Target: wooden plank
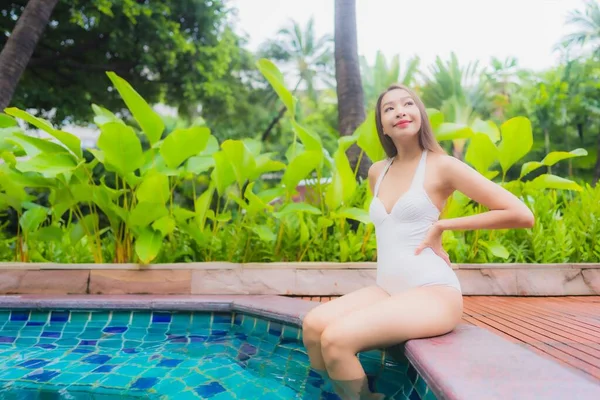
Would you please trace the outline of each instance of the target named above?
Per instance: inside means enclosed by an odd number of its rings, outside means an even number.
[[[472,317],[488,325],[517,338],[524,343],[528,344],[528,348],[532,349],[536,349],[545,353],[547,357],[551,357],[588,374],[599,380],[600,378],[600,368],[597,368],[582,360],[563,351],[563,349],[558,349],[539,341],[525,333],[513,330],[493,319],[479,315],[472,316]]]
[[[600,349],[595,348],[595,343],[591,340],[584,340],[578,336],[567,333],[563,331],[538,322],[530,318],[524,318],[504,309],[485,305],[480,303],[473,302],[469,307],[473,309],[483,310],[490,317],[509,326],[515,325],[534,333],[530,335],[547,344],[564,343],[570,343],[570,347],[578,351],[586,354],[585,358],[580,356],[585,361],[600,368]],[[590,356],[594,358],[586,357]]]
[[[558,329],[571,334],[579,336],[582,338],[590,341],[600,349],[600,331],[596,331],[587,327],[573,324],[564,318],[548,316],[546,313],[536,312],[518,307],[513,304],[508,307],[506,307],[504,302],[499,301],[495,298],[492,298],[484,300],[472,300],[476,302],[482,301],[499,309],[510,309],[511,313],[522,317],[532,321],[538,322],[543,325]]]

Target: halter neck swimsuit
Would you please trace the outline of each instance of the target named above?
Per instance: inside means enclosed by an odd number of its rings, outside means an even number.
[[[377,249],[377,271],[376,284],[391,294],[396,294],[415,287],[438,285],[453,287],[461,292],[460,284],[456,275],[443,259],[433,252],[432,248],[426,248],[418,255],[414,255],[415,250],[425,237],[432,224],[438,220],[440,212],[430,199],[424,188],[427,150],[424,150],[413,178],[410,187],[394,204],[389,213],[378,196],[380,185],[389,168],[393,162],[393,158],[389,159],[384,169],[377,180],[374,189],[374,196],[369,208],[370,217],[375,226]]]

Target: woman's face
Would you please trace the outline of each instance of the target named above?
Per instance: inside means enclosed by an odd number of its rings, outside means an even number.
[[[412,97],[408,92],[402,89],[395,89],[386,93],[383,98],[381,104],[381,120],[384,133],[389,136],[394,140],[401,140],[410,137],[416,136],[420,130],[421,126],[421,115],[420,111]]]

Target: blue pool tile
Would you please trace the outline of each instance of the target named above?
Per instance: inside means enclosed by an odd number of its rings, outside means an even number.
[[[110,360],[111,358],[110,356],[106,355],[96,354],[98,355],[92,355],[85,358],[81,361],[88,363],[95,364],[103,364]]]
[[[26,326],[41,326],[45,325],[46,322],[38,321],[28,321],[26,324]]]
[[[67,322],[69,318],[69,312],[67,311],[54,311],[51,313],[50,320],[52,322]]]
[[[51,380],[53,378],[59,375],[61,373],[58,371],[54,371],[50,370],[46,371],[44,370],[40,370],[42,371],[36,371],[29,374],[24,377],[24,379],[33,380],[40,382],[47,382]]]
[[[61,336],[61,332],[57,332],[47,331],[41,333],[41,337],[50,338],[60,338]]]
[[[176,367],[183,362],[183,360],[175,359],[162,359],[157,365],[157,367],[167,367],[172,368]]]
[[[202,385],[198,386],[195,390],[197,394],[203,397],[209,398],[219,393],[223,392],[227,391],[226,390],[223,386],[219,384],[219,382],[214,381],[207,384]]]
[[[11,313],[10,321],[27,321],[29,318],[29,311],[21,311],[13,310]]]
[[[116,366],[117,365],[100,365],[102,366],[95,368],[97,369],[92,370],[92,373],[107,373],[112,371]]]
[[[43,344],[37,344],[34,346],[49,350],[51,349],[55,349],[57,346],[54,344],[47,344],[41,343]]]
[[[103,329],[103,332],[108,333],[122,333],[126,331],[127,331],[128,328],[123,326],[110,326]]]
[[[268,333],[272,335],[279,336],[281,335],[282,331],[282,324],[274,322],[270,322],[269,327]]]
[[[134,354],[140,351],[135,348],[123,348],[122,351],[127,354]]]
[[[234,324],[240,326],[242,325],[242,322],[244,318],[243,314],[235,314],[234,320]]]
[[[50,363],[50,361],[49,360],[39,359],[32,359],[23,362],[17,365],[20,367],[27,368],[31,369],[40,368]]]
[[[152,387],[157,383],[159,379],[155,377],[150,378],[146,377],[143,377],[138,379],[131,385],[131,389],[141,389],[143,390],[148,389]]]
[[[16,337],[4,336],[0,336],[0,344],[3,343],[13,343],[16,339]]]
[[[83,324],[89,321],[91,317],[91,313],[89,312],[81,311],[72,311],[70,317],[70,322],[73,323]]]
[[[79,347],[72,350],[73,353],[80,353],[85,354],[93,352],[95,350],[83,347]]]
[[[96,346],[98,342],[98,340],[80,340],[79,343],[80,346]]]
[[[172,315],[169,313],[153,312],[152,315],[152,322],[153,324],[158,323],[170,323]]]
[[[230,324],[232,319],[232,314],[228,313],[219,313],[215,312],[214,314],[213,312],[213,324],[216,323],[221,323]]]
[[[112,314],[110,319],[111,323],[129,324],[132,317],[132,313],[129,311],[114,311],[110,313]]]
[[[128,387],[132,380],[132,378],[128,376],[108,374],[105,379],[102,380],[102,386],[124,389]]]
[[[407,375],[411,383],[415,383],[418,376],[418,374],[415,368],[411,365],[410,365],[407,371]]]
[[[142,312],[134,311],[132,314],[132,325],[135,326],[146,326],[150,323],[151,319],[151,314],[148,312]]]
[[[418,394],[417,390],[413,389],[408,397],[409,399],[410,400],[421,400],[421,396]]]

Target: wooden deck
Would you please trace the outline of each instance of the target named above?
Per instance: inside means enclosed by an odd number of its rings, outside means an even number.
[[[545,357],[549,357],[560,363],[574,368],[600,381],[600,296],[554,297],[512,297],[490,296],[465,296],[463,321],[489,330],[515,343],[523,345]],[[335,297],[301,297],[302,299],[323,302],[329,301]]]

